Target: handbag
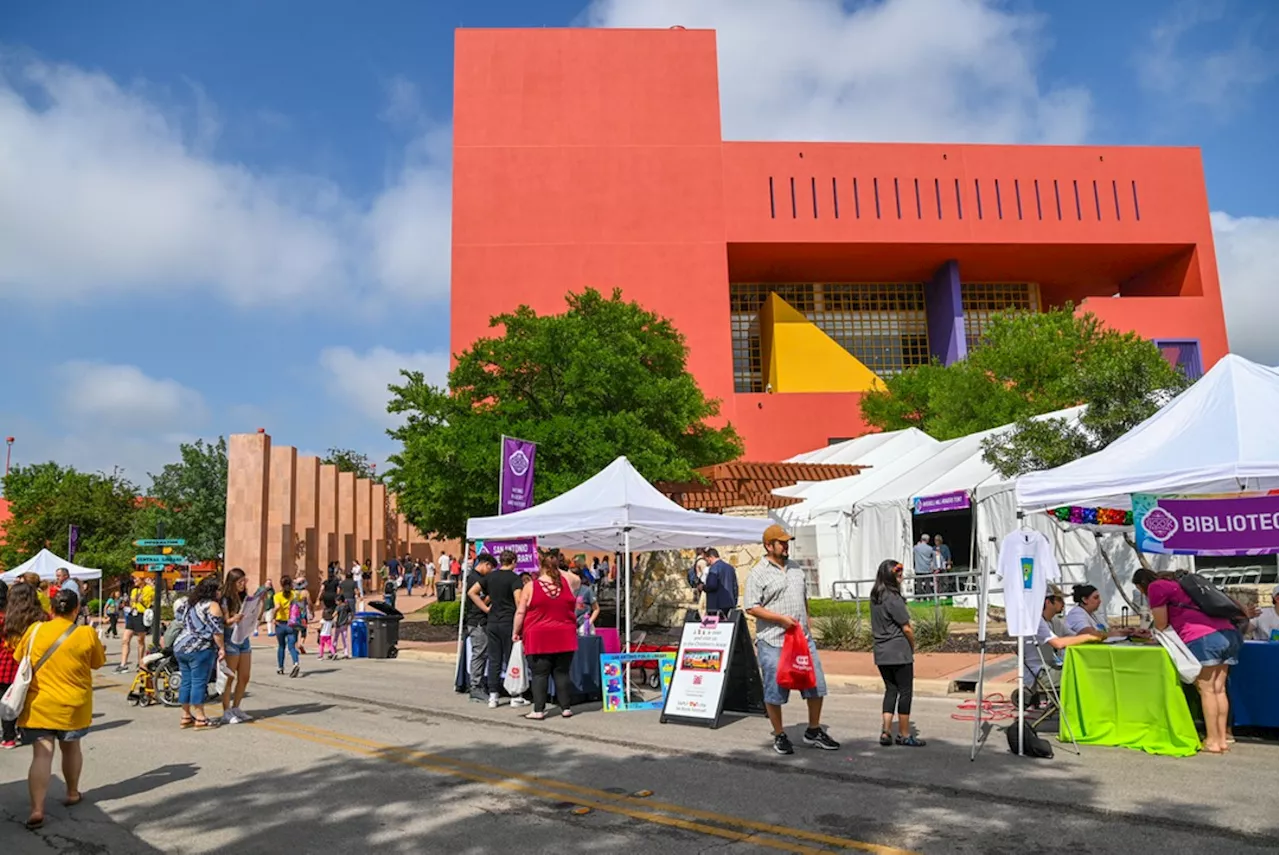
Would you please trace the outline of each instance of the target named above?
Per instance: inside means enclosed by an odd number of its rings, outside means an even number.
[[[1197,660],[1183,641],[1172,628],[1158,629],[1153,626],[1151,632],[1170,656],[1182,682],[1188,684],[1194,683],[1202,669],[1201,663]]]
[[[802,627],[798,624],[793,624],[786,632],[777,670],[777,684],[780,689],[808,690],[816,688],[816,674],[809,644]]]
[[[29,686],[35,674],[64,641],[77,627],[73,622],[45,652],[35,665],[31,665],[31,648],[41,623],[36,624],[36,629],[31,632],[27,650],[11,685],[0,699],[0,718],[11,721],[17,719],[23,711]]]
[[[530,682],[527,670],[527,664],[524,657],[522,641],[515,641],[513,644],[504,679],[503,686],[507,693],[513,697],[521,695],[529,689]]]

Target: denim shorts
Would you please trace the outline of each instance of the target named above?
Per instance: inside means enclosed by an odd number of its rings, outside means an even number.
[[[780,688],[777,683],[777,671],[782,649],[757,640],[756,647],[762,676],[765,704],[780,706],[786,704],[789,698],[790,690]],[[809,699],[825,697],[827,690],[823,669],[814,643],[811,636],[808,640],[811,659],[814,665],[816,680],[815,688],[801,691],[801,698]]]
[[[251,637],[247,638],[242,642],[238,644],[233,641],[233,636],[234,628],[227,628],[224,633],[224,650],[226,656],[236,656],[251,653]]]
[[[40,739],[55,739],[62,742],[79,741],[89,732],[89,728],[73,730],[62,730],[31,728],[22,728],[21,732],[24,744],[30,744]]]
[[[1242,645],[1242,635],[1235,629],[1219,630],[1208,635],[1187,643],[1188,650],[1204,666],[1215,666],[1225,664],[1231,666],[1238,664],[1238,655]]]

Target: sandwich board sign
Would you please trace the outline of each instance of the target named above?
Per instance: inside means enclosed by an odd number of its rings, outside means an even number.
[[[764,714],[763,687],[760,671],[743,612],[734,609],[725,621],[711,617],[698,621],[687,622],[684,626],[670,686],[666,693],[661,722],[699,725],[714,728],[719,727],[724,713]]]

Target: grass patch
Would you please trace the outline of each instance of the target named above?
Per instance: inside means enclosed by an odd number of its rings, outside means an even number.
[[[855,601],[823,599],[809,599],[810,615],[815,618],[839,615],[859,616],[864,620],[870,620],[870,600]],[[949,614],[948,622],[965,623],[977,623],[977,609],[972,607],[956,607],[948,605],[949,598],[941,598],[938,610]],[[920,601],[907,604],[914,625],[927,617],[932,620],[935,613],[935,607],[931,601]]]

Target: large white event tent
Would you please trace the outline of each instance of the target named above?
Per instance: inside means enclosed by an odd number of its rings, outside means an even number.
[[[1026,510],[1071,506],[1130,508],[1132,493],[1181,493],[1204,494],[1272,490],[1280,486],[1280,371],[1228,354],[1195,383],[1146,420],[1102,450],[1053,469],[1024,475],[1016,483],[1017,505]]]
[[[983,458],[982,440],[1012,428],[1008,425],[943,442],[923,442],[896,459],[863,471],[859,475],[813,485],[827,490],[820,498],[806,491],[804,503],[773,511],[777,520],[797,529],[802,544],[810,526],[814,529],[820,588],[824,595],[834,595],[837,581],[859,582],[857,596],[866,597],[879,562],[891,558],[909,567],[913,542],[913,498],[965,491],[971,499],[973,567],[995,571],[998,542],[1019,525],[1013,481],[1000,476]],[[1072,530],[1045,514],[1029,514],[1022,524],[1043,532],[1054,546],[1062,567],[1064,584],[1087,582],[1101,589],[1108,610],[1117,613],[1126,603],[1111,579],[1107,558],[1124,580],[1139,566],[1135,555],[1117,536],[1098,541],[1092,532]],[[1039,417],[1077,419],[1084,409],[1077,407]],[[991,596],[992,605],[1003,605],[998,591]],[[794,494],[794,487],[774,491],[780,495]]]
[[[659,492],[635,470],[625,457],[619,457],[601,472],[564,494],[521,511],[505,515],[470,519],[467,526],[467,540],[499,540],[536,537],[540,547],[567,549],[576,548],[623,553],[626,592],[625,643],[630,650],[631,624],[631,553],[760,542],[770,519],[733,517],[686,510]]]
[[[66,569],[72,578],[84,581],[100,580],[103,572],[99,569],[83,567],[61,558],[47,549],[43,549],[35,556],[0,576],[7,583],[13,583],[26,573],[34,572],[43,580],[53,581],[58,569]]]

